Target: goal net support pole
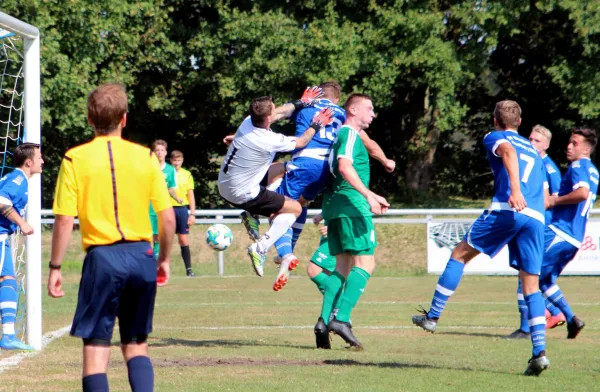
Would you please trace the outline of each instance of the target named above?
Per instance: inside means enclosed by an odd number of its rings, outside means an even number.
[[[33,229],[34,233],[26,237],[26,319],[27,343],[39,350],[42,346],[42,285],[41,224],[41,179],[39,175],[33,177],[29,180],[28,203],[26,214],[26,219]],[[23,22],[4,13],[0,12],[0,28],[10,31],[21,37],[24,41],[24,125],[25,129],[24,142],[41,143],[41,125],[40,46],[39,30],[35,27]]]

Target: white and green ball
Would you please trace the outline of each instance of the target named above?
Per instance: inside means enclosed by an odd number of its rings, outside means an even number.
[[[233,240],[233,233],[226,225],[222,224],[214,224],[207,229],[206,236],[206,243],[212,248],[216,250],[221,251],[226,250],[231,244]]]

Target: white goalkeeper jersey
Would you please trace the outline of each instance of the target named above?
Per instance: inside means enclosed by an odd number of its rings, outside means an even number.
[[[254,127],[249,116],[242,123],[238,129],[225,157],[224,161],[221,167],[218,179],[219,194],[228,201],[235,204],[241,204],[256,198],[260,191],[260,184],[267,172],[277,152],[290,152],[296,148],[296,138],[287,136],[274,132],[269,129]]]

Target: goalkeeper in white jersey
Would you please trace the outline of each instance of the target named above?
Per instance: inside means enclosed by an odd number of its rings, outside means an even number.
[[[317,130],[331,122],[332,112],[326,108],[315,115],[309,129],[300,137],[289,137],[272,131],[269,126],[276,121],[290,116],[297,108],[310,106],[322,93],[319,88],[306,89],[301,100],[275,108],[271,97],[262,97],[253,99],[249,108],[250,115],[242,122],[235,135],[226,155],[219,174],[218,185],[220,195],[233,206],[243,209],[251,214],[265,216],[271,218],[271,227],[265,234],[248,247],[248,252],[253,268],[258,276],[263,276],[263,267],[267,251],[281,236],[285,234],[302,211],[301,205],[296,201],[275,192],[268,190],[261,184],[277,152],[288,152],[306,146]]]

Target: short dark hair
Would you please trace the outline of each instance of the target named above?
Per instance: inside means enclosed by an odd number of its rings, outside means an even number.
[[[259,127],[263,125],[267,117],[271,115],[272,111],[273,100],[271,96],[264,96],[262,97],[254,98],[250,104],[249,109],[251,120],[254,125]]]
[[[588,128],[577,128],[572,131],[572,135],[579,135],[583,136],[591,148],[591,149],[593,153],[597,144],[597,137],[596,132],[594,129]]]
[[[341,88],[340,84],[335,81],[328,81],[323,83],[319,86],[323,91],[325,97],[335,99],[339,99],[341,95]]]
[[[497,103],[494,110],[493,114],[499,126],[504,129],[517,129],[520,124],[521,113],[521,109],[517,102],[510,100],[505,100]]]
[[[352,93],[347,99],[344,105],[344,108],[347,112],[352,104],[353,105],[356,101],[363,99],[372,101],[372,97],[366,94],[356,93]]]
[[[178,150],[173,150],[170,155],[171,160],[172,159],[179,158],[184,158],[184,156],[182,152]]]
[[[106,83],[97,88],[89,94],[87,102],[89,118],[96,132],[100,134],[107,134],[117,128],[122,119],[124,114],[128,112],[128,99],[124,86],[118,83]]]
[[[35,155],[35,150],[40,148],[40,144],[32,143],[23,143],[17,146],[14,151],[13,155],[15,167],[20,167],[24,165],[27,159],[33,159]]]
[[[165,147],[166,150],[167,148],[167,142],[161,139],[158,139],[153,142],[151,146],[152,151],[154,151],[156,147],[157,146],[161,145]]]

